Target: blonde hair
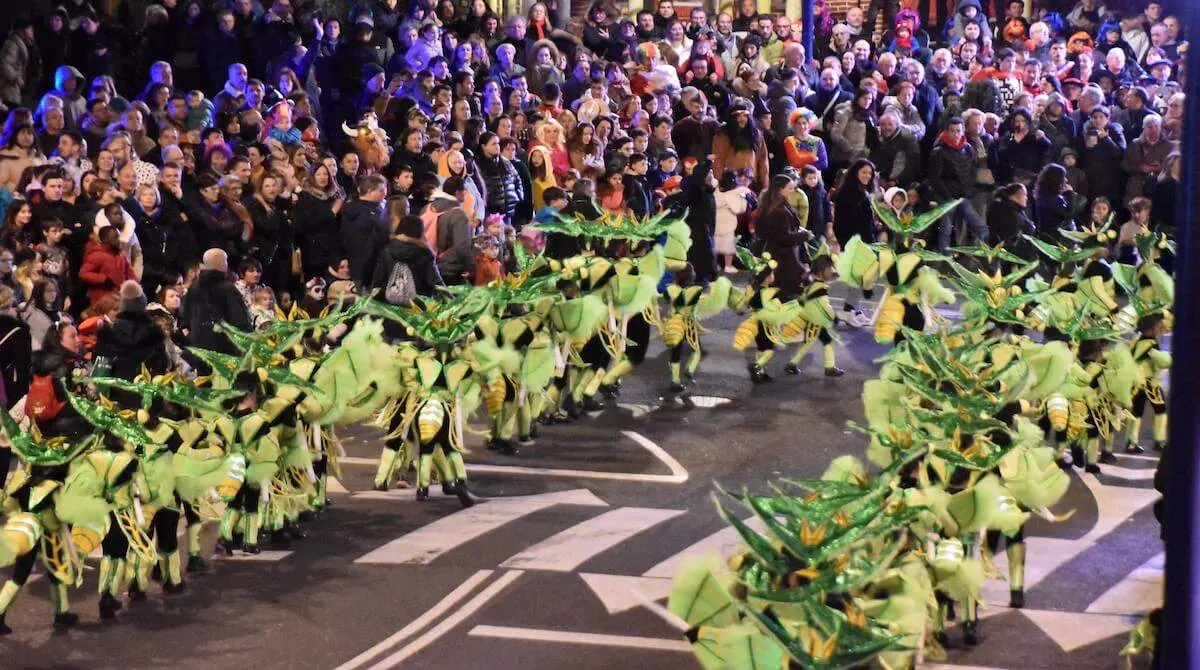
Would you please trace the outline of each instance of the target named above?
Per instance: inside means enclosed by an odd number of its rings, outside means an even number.
[[[155,208],[161,204],[161,196],[157,187],[149,184],[138,184],[135,188],[134,195],[135,201],[143,191],[149,191],[154,194],[154,198]]]

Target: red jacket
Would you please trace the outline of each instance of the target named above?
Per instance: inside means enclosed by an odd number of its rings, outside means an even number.
[[[124,281],[137,279],[128,260],[122,251],[113,249],[94,240],[88,242],[84,250],[83,262],[78,274],[79,278],[88,288],[89,303],[93,304],[106,295],[117,292]]]

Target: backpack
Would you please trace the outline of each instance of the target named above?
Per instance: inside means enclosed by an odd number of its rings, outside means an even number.
[[[53,379],[50,375],[33,375],[26,401],[26,413],[39,423],[46,422],[55,419],[67,403],[58,398]]]
[[[431,204],[426,206],[420,217],[423,223],[424,232],[423,237],[428,246],[437,254],[439,237],[438,232],[438,222],[443,212],[436,211]]]
[[[410,267],[405,262],[397,261],[393,266],[384,291],[384,298],[387,303],[393,305],[409,305],[416,294],[415,281]]]

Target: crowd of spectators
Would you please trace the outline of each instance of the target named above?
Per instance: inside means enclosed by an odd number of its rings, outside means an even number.
[[[486,283],[513,270],[515,244],[563,257],[578,251],[580,241],[539,234],[527,225],[559,215],[649,214],[666,209],[685,217],[694,237],[689,259],[700,282],[734,271],[737,244],[770,251],[780,260],[779,285],[785,296],[799,294],[807,272],[806,242],[824,237],[834,246],[857,234],[873,240],[879,228],[869,200],[881,199],[901,216],[956,197],[964,202],[929,235],[935,249],[974,239],[1019,248],[1022,233],[1055,239],[1059,229],[1112,221],[1129,245],[1137,228],[1173,229],[1187,52],[1178,21],[1160,2],[1127,3],[1125,11],[1084,0],[1072,6],[1045,0],[959,1],[951,13],[878,2],[837,15],[815,0],[813,54],[804,51],[799,18],[761,13],[753,0],[716,12],[662,0],[629,17],[608,1],[591,5],[579,23],[559,24],[556,6],[537,1],[515,16],[497,16],[485,0],[229,1],[121,2],[114,17],[83,0],[58,0],[54,9],[15,21],[0,51],[0,212],[0,370],[10,406],[38,375],[69,375],[88,361],[131,371],[127,359],[186,370],[185,344],[228,349],[212,326],[223,319],[245,328],[321,312],[331,301],[385,287],[397,262],[408,265],[419,293],[432,294],[440,284]]]

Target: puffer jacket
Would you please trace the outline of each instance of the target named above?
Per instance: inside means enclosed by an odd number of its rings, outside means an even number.
[[[854,101],[839,103],[833,114],[833,121],[830,133],[831,145],[830,157],[833,162],[848,163],[867,157],[878,141],[878,132],[875,125],[866,123],[858,119],[853,108]]]
[[[523,196],[521,184],[516,170],[508,160],[500,156],[489,158],[481,155],[476,161],[478,170],[485,184],[487,209],[488,213],[500,213],[509,218],[514,214]]]
[[[972,196],[976,175],[976,161],[973,148],[970,143],[965,143],[962,148],[956,150],[939,139],[930,155],[927,176],[930,185],[937,199],[943,201],[955,198],[965,198]]]

